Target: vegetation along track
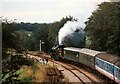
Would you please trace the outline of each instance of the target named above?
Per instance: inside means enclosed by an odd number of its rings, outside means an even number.
[[[72,65],[63,63],[56,61],[53,62],[55,63],[62,66],[63,67],[67,70],[71,72],[73,75],[74,73],[74,76],[78,78],[81,82],[83,84],[89,83],[88,82],[92,84],[96,84],[97,83],[93,80],[82,71],[81,71],[76,67]]]

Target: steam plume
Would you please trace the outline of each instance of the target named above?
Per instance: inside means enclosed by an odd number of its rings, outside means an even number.
[[[75,21],[71,22],[73,21],[69,21],[59,30],[58,37],[59,41],[59,45],[62,45],[76,47],[84,47],[85,43],[85,34],[84,30],[80,27],[80,23]]]

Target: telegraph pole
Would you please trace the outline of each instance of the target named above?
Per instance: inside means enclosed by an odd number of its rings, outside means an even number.
[[[40,52],[42,49],[42,44],[43,44],[45,43],[40,40]]]

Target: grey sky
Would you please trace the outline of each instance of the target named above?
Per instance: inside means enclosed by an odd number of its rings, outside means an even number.
[[[12,1],[6,0],[1,0],[0,3],[0,16],[7,17],[10,19],[17,19],[18,22],[32,22],[32,23],[36,22],[41,23],[47,23],[51,22],[58,21],[63,17],[69,16],[70,15],[76,18],[78,18],[78,20],[82,23],[90,16],[91,12],[95,10],[97,8],[97,4],[100,4],[98,3],[105,1],[109,1],[107,0],[35,0],[37,1],[33,0],[10,0]]]

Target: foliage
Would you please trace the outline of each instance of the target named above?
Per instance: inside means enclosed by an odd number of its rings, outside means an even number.
[[[75,19],[71,16],[68,17],[64,18],[63,17],[60,21],[56,22],[47,24],[43,23],[45,24],[40,24],[38,28],[35,28],[37,29],[33,31],[31,37],[32,38],[31,41],[31,46],[30,44],[31,49],[29,50],[39,50],[40,42],[40,40],[43,40],[41,41],[45,43],[42,45],[42,50],[46,52],[49,52],[54,45],[55,45],[57,36],[58,36],[58,32],[61,27],[63,27],[63,25],[68,21],[75,20],[77,19]]]
[[[14,56],[9,56],[9,58],[2,61],[2,81],[3,83],[10,82],[16,82],[17,81],[18,82],[20,80],[17,80],[17,77],[20,75],[16,73],[17,71],[18,70],[19,70],[22,65],[26,65],[30,66],[34,65],[34,60],[33,60],[30,58],[24,57],[21,55],[18,55]]]
[[[30,31],[16,31],[20,36],[19,41],[20,39],[20,44],[19,42],[20,47],[19,47],[18,51],[21,51],[30,50],[31,40],[31,36],[32,32]]]
[[[32,41],[31,47],[32,45],[34,50],[39,50],[40,42],[41,39],[43,43],[44,41],[44,44],[42,46],[43,51],[47,51],[47,47],[49,50],[49,42],[47,38],[48,36],[49,24],[42,24],[38,27],[40,28],[38,28],[34,31],[33,32],[32,36],[31,37],[33,38]]]
[[[31,83],[32,84],[31,79],[32,81],[32,76],[30,77],[25,78],[21,81],[25,81],[23,82],[30,84]]]
[[[17,26],[17,31],[21,30],[24,31],[33,31],[37,29],[41,24],[35,23],[28,23],[20,22],[22,23],[18,23]]]
[[[87,32],[89,39],[91,43],[91,46],[89,46],[93,49],[99,50],[106,51],[110,53],[116,53],[120,55],[120,24],[119,26],[120,19],[120,2],[104,2],[100,4],[97,10],[95,10],[85,23],[86,25],[85,29]]]
[[[3,59],[6,58],[6,52],[8,48],[13,48],[17,50],[18,48],[19,50],[20,44],[19,46],[20,41],[19,38],[20,38],[18,33],[15,32],[16,28],[16,23],[14,22],[10,22],[6,20],[6,22],[2,22],[2,52],[3,58],[2,56]]]
[[[20,22],[22,23],[9,22],[7,19],[6,21],[2,23],[3,29],[3,38],[2,36],[3,40],[2,39],[3,43],[3,52],[7,50],[7,48],[13,48],[20,52],[22,51],[31,50],[39,50],[40,42],[41,39],[44,43],[42,46],[42,50],[46,52],[49,52],[52,47],[56,44],[57,44],[56,41],[57,40],[59,39],[57,38],[59,29],[64,26],[64,25],[67,21],[76,20],[76,19],[71,16],[63,18],[60,21],[52,23],[47,23],[49,24],[43,23],[39,23],[41,24],[35,23],[28,23]],[[4,57],[6,56],[5,54]]]

